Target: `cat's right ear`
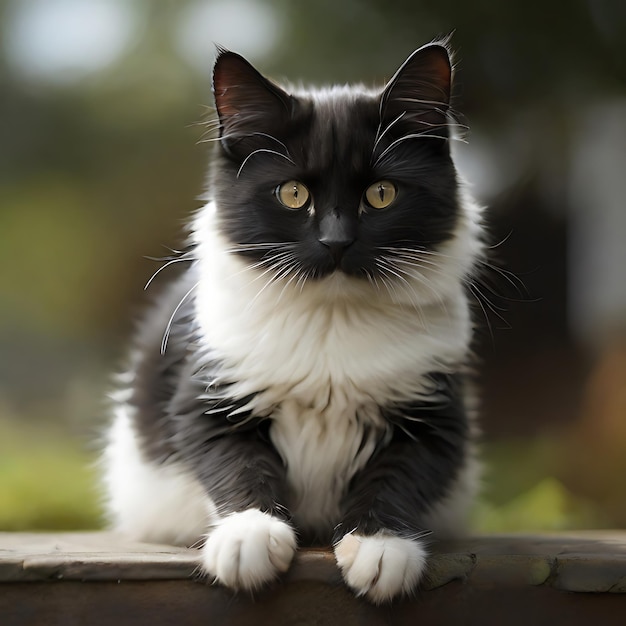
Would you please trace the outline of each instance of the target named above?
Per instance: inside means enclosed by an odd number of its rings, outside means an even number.
[[[433,137],[448,137],[448,114],[450,102],[453,70],[449,51],[445,42],[425,45],[413,52],[398,70],[384,89],[381,99],[381,118],[385,123],[399,122],[398,126]]]
[[[259,137],[263,135],[274,135],[284,122],[292,114],[294,98],[260,74],[248,61],[238,54],[219,48],[213,72],[213,91],[220,124],[220,136],[221,144],[227,152],[236,158],[243,159],[254,150]]]

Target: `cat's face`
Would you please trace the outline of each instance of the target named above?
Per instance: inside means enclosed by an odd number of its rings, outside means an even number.
[[[326,277],[334,272],[375,280],[377,276],[391,278],[406,271],[402,264],[432,252],[453,235],[459,214],[456,174],[449,153],[448,114],[452,70],[446,48],[432,44],[414,52],[380,93],[361,88],[344,87],[318,91],[288,93],[261,76],[246,60],[231,52],[221,52],[214,69],[214,89],[220,125],[220,147],[212,181],[221,229],[234,251],[260,267],[303,280]]]

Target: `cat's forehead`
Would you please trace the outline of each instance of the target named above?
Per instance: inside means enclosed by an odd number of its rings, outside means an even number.
[[[324,87],[293,93],[300,101],[307,101],[311,103],[316,118],[322,122],[326,121],[340,123],[358,118],[366,117],[373,118],[378,116],[380,97],[380,93],[361,85],[335,85],[337,86]]]
[[[310,99],[321,106],[360,101],[364,99],[374,100],[378,99],[380,95],[380,91],[362,84],[346,84],[342,85],[331,85],[307,88],[301,87],[294,87],[288,88],[289,93],[298,98],[305,99]]]
[[[309,111],[308,140],[309,156],[320,165],[341,162],[346,165],[350,164],[354,167],[362,166],[361,160],[367,155],[368,159],[377,132],[380,119],[380,93],[362,86],[345,86],[328,87],[292,93]]]

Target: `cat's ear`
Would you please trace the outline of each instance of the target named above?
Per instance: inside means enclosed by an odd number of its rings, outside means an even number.
[[[428,44],[413,52],[398,70],[386,86],[381,97],[381,119],[388,124],[398,120],[403,128],[410,125],[418,129],[420,133],[444,137],[448,137],[448,111],[450,104],[452,81],[452,65],[448,49],[443,44]]]
[[[259,136],[274,134],[291,114],[294,99],[280,88],[260,74],[248,61],[238,54],[219,48],[213,72],[213,89],[220,126],[220,137],[223,148],[234,156],[241,158],[250,153],[254,148]]]

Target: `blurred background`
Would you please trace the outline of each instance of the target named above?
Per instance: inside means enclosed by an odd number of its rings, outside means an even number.
[[[475,195],[488,206],[494,267],[485,272],[478,344],[486,469],[484,496],[474,515],[481,531],[626,526],[626,146],[626,4],[621,0],[512,0],[505,2],[435,0],[169,0],[0,0],[0,530],[98,528],[102,523],[94,464],[107,409],[105,400],[111,374],[123,360],[133,318],[147,299],[142,287],[160,264],[146,257],[162,257],[181,244],[181,225],[200,203],[209,151],[203,124],[211,114],[210,74],[216,43],[242,53],[268,75],[310,82],[384,82],[415,47],[454,30],[453,44],[458,53],[456,103],[471,128],[466,143],[455,144],[459,168],[472,182]]]

